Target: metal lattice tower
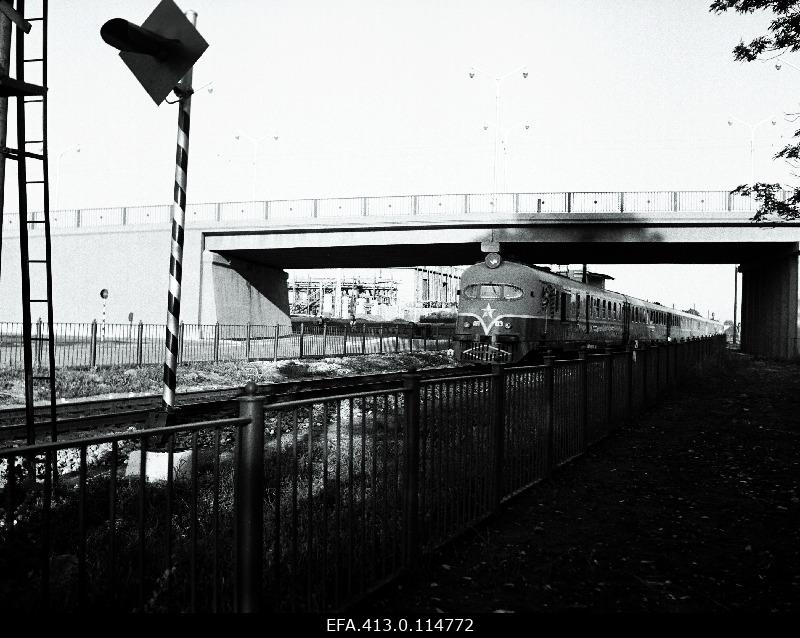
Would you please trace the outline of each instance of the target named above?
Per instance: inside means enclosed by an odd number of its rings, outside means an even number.
[[[20,242],[21,284],[23,323],[25,392],[27,437],[29,444],[35,440],[34,401],[36,384],[47,384],[49,390],[51,437],[56,439],[55,390],[55,350],[53,327],[51,246],[49,203],[47,137],[47,0],[38,0],[32,17],[26,17],[25,0],[17,0],[16,11],[3,1],[1,9],[14,23],[16,77],[0,76],[0,94],[16,98],[16,148],[4,148],[5,158],[17,160]],[[47,349],[46,366],[42,357],[45,344]],[[46,328],[41,319],[45,312],[47,317]],[[32,322],[35,315],[38,320],[35,330]]]

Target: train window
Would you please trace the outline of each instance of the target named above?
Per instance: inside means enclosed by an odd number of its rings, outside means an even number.
[[[484,284],[479,286],[479,295],[478,295],[480,299],[501,299],[503,296],[503,285]]]
[[[469,299],[485,299],[489,300],[508,299],[516,299],[521,298],[524,291],[516,286],[505,284],[474,284],[466,287],[463,292],[465,297]]]
[[[568,293],[562,292],[560,296],[560,303],[561,301],[560,310],[560,317],[561,321],[566,321],[568,308],[567,297]]]
[[[506,284],[504,287],[504,299],[514,299],[521,298],[523,294],[523,290],[515,286]]]

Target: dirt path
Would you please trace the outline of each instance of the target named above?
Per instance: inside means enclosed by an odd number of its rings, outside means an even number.
[[[499,611],[528,612],[583,610],[617,612],[653,612],[800,611],[800,365],[757,361],[735,353],[720,376],[693,383],[641,418],[640,423],[622,430],[505,507],[497,518],[466,534],[460,541],[424,561],[417,573],[386,588],[353,611],[372,614],[461,614]]]

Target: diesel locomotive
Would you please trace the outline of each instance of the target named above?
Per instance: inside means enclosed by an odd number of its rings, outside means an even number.
[[[454,353],[457,359],[464,361],[518,362],[549,351],[555,354],[567,354],[584,348],[620,347],[637,342],[641,345],[715,335],[724,331],[721,323],[574,280],[540,267],[504,260],[496,253],[490,253],[484,261],[468,268],[462,274],[454,341]]]

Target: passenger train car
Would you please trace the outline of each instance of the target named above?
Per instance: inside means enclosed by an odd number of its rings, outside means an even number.
[[[580,282],[538,267],[502,260],[498,254],[492,253],[482,262],[466,269],[462,275],[454,342],[454,354],[458,360],[516,362],[537,353],[566,353],[583,348],[618,347],[637,342],[641,345],[714,335],[723,332],[723,326],[718,322]]]

